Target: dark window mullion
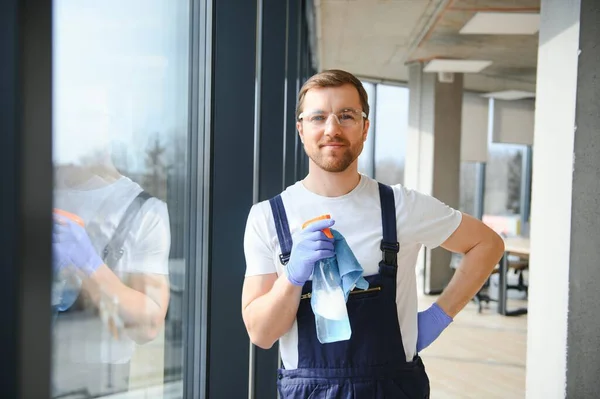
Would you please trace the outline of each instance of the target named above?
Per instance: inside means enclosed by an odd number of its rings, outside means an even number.
[[[0,243],[2,252],[2,265],[1,269],[3,318],[1,360],[3,364],[0,391],[2,397],[25,398],[49,397],[51,370],[51,219],[53,176],[52,159],[52,2],[40,2],[8,0],[1,3],[0,10],[0,95],[2,130],[0,137],[0,179],[2,186],[1,218],[2,230]]]

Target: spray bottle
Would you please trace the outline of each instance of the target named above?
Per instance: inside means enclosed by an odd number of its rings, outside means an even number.
[[[318,261],[313,268],[312,283],[311,306],[315,316],[316,331],[320,344],[328,343],[346,340],[350,339],[351,333],[351,329],[347,311],[344,293],[341,286],[341,281],[337,262],[337,258],[335,256]],[[322,215],[322,216],[312,219],[304,223],[303,228],[309,224],[318,220],[325,219],[329,219],[331,215]],[[322,231],[329,239],[334,237],[329,228]]]
[[[52,307],[61,312],[66,310],[71,307],[78,297],[82,282],[82,279],[79,277],[78,272],[73,266],[67,266],[54,272],[52,292]],[[58,215],[67,218],[83,227],[84,227],[84,222],[79,216],[60,209],[55,208],[53,212]]]

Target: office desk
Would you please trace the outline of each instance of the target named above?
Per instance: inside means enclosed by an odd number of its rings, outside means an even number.
[[[499,267],[499,280],[498,303],[498,312],[503,315],[508,316],[515,316],[525,314],[527,313],[527,308],[521,308],[513,310],[507,310],[507,282],[508,260],[508,255],[516,255],[522,258],[529,258],[530,252],[530,242],[529,238],[517,237],[511,237],[509,238],[505,238],[505,251],[501,259]]]

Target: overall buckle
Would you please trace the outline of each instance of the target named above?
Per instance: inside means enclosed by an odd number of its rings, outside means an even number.
[[[380,246],[382,253],[382,257],[383,263],[390,265],[397,265],[397,254],[399,251],[399,242],[394,243],[382,242]]]
[[[289,261],[290,256],[289,252],[288,254],[283,254],[283,253],[279,255],[279,257],[281,264],[285,266]]]

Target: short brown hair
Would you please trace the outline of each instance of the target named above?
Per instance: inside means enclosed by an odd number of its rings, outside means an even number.
[[[299,116],[302,111],[303,103],[306,94],[309,90],[314,88],[337,87],[347,84],[352,84],[357,89],[361,104],[363,110],[368,118],[369,112],[368,96],[360,80],[350,73],[342,70],[333,69],[331,70],[326,70],[314,75],[307,80],[302,87],[299,93],[296,111],[296,120],[298,120]]]

